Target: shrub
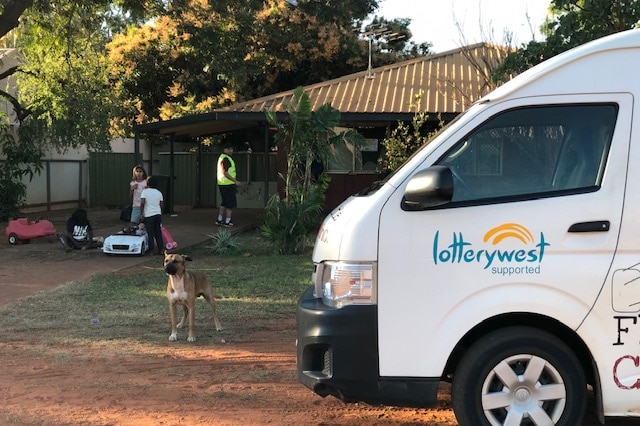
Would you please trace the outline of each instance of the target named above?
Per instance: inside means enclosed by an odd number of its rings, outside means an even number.
[[[315,190],[305,196],[298,192],[287,200],[281,200],[276,194],[269,201],[265,210],[264,224],[260,228],[261,234],[264,238],[274,245],[279,254],[301,254],[308,245],[309,235],[312,231],[317,231],[321,221],[323,210],[322,206],[327,178],[321,178]]]
[[[205,247],[211,254],[226,255],[231,255],[240,253],[242,250],[238,237],[234,235],[226,229],[221,229],[215,234],[207,234],[207,236],[211,238],[211,243]]]

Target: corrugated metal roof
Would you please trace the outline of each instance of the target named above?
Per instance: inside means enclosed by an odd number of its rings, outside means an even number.
[[[506,48],[483,43],[479,43],[441,53],[418,58],[357,73],[313,85],[305,86],[305,91],[309,94],[313,111],[324,104],[328,103],[343,114],[352,113],[416,113],[416,108],[411,105],[416,103],[419,110],[432,114],[443,113],[459,114],[490,90],[483,76],[490,76],[492,68],[499,64],[508,52]],[[262,112],[267,106],[277,112],[284,112],[293,95],[292,90],[220,108],[215,111],[224,112]]]
[[[486,82],[491,74],[491,69],[501,62],[508,52],[507,48],[481,43],[418,58],[345,76],[340,78],[304,87],[309,95],[313,110],[327,103],[341,112],[341,123],[387,123],[394,121],[411,120],[416,111],[424,111],[434,118],[441,114],[444,119],[451,119],[468,108],[471,104],[491,90]],[[269,107],[279,114],[284,114],[294,94],[292,90],[236,104],[210,112],[133,126],[137,133],[152,133],[196,137],[222,133],[243,128],[256,127],[265,121],[264,108]]]

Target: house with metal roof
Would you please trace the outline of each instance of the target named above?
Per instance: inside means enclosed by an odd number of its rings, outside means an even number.
[[[340,125],[358,130],[369,142],[362,150],[341,153],[353,158],[336,158],[327,171],[332,176],[331,187],[327,194],[326,207],[331,208],[351,194],[367,186],[377,177],[376,170],[377,159],[382,150],[382,141],[399,122],[410,122],[417,111],[427,111],[433,129],[440,120],[447,123],[492,89],[491,72],[509,52],[507,48],[484,43],[480,43],[368,70],[304,87],[309,96],[313,110],[327,103],[341,112]],[[137,154],[140,140],[146,134],[166,135],[171,141],[178,140],[239,132],[243,141],[238,147],[240,152],[247,144],[254,153],[264,153],[265,171],[268,154],[273,152],[272,137],[263,112],[267,106],[283,118],[293,94],[291,90],[220,108],[210,112],[135,126]],[[265,178],[263,195],[265,202],[273,192]]]

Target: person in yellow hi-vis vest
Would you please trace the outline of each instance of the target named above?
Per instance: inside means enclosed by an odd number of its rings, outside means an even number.
[[[234,160],[231,156],[234,150],[233,144],[224,144],[223,151],[218,158],[217,167],[217,183],[221,196],[221,200],[216,225],[221,226],[232,227],[236,225],[232,222],[232,211],[237,205],[237,197],[236,199],[237,185],[241,184],[236,178],[236,168]]]

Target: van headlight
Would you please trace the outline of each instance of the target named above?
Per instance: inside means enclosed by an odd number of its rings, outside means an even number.
[[[344,306],[355,304],[377,304],[377,262],[341,262],[327,261],[316,265],[313,278],[315,285],[315,296],[322,299],[324,304],[331,307],[340,308]]]

